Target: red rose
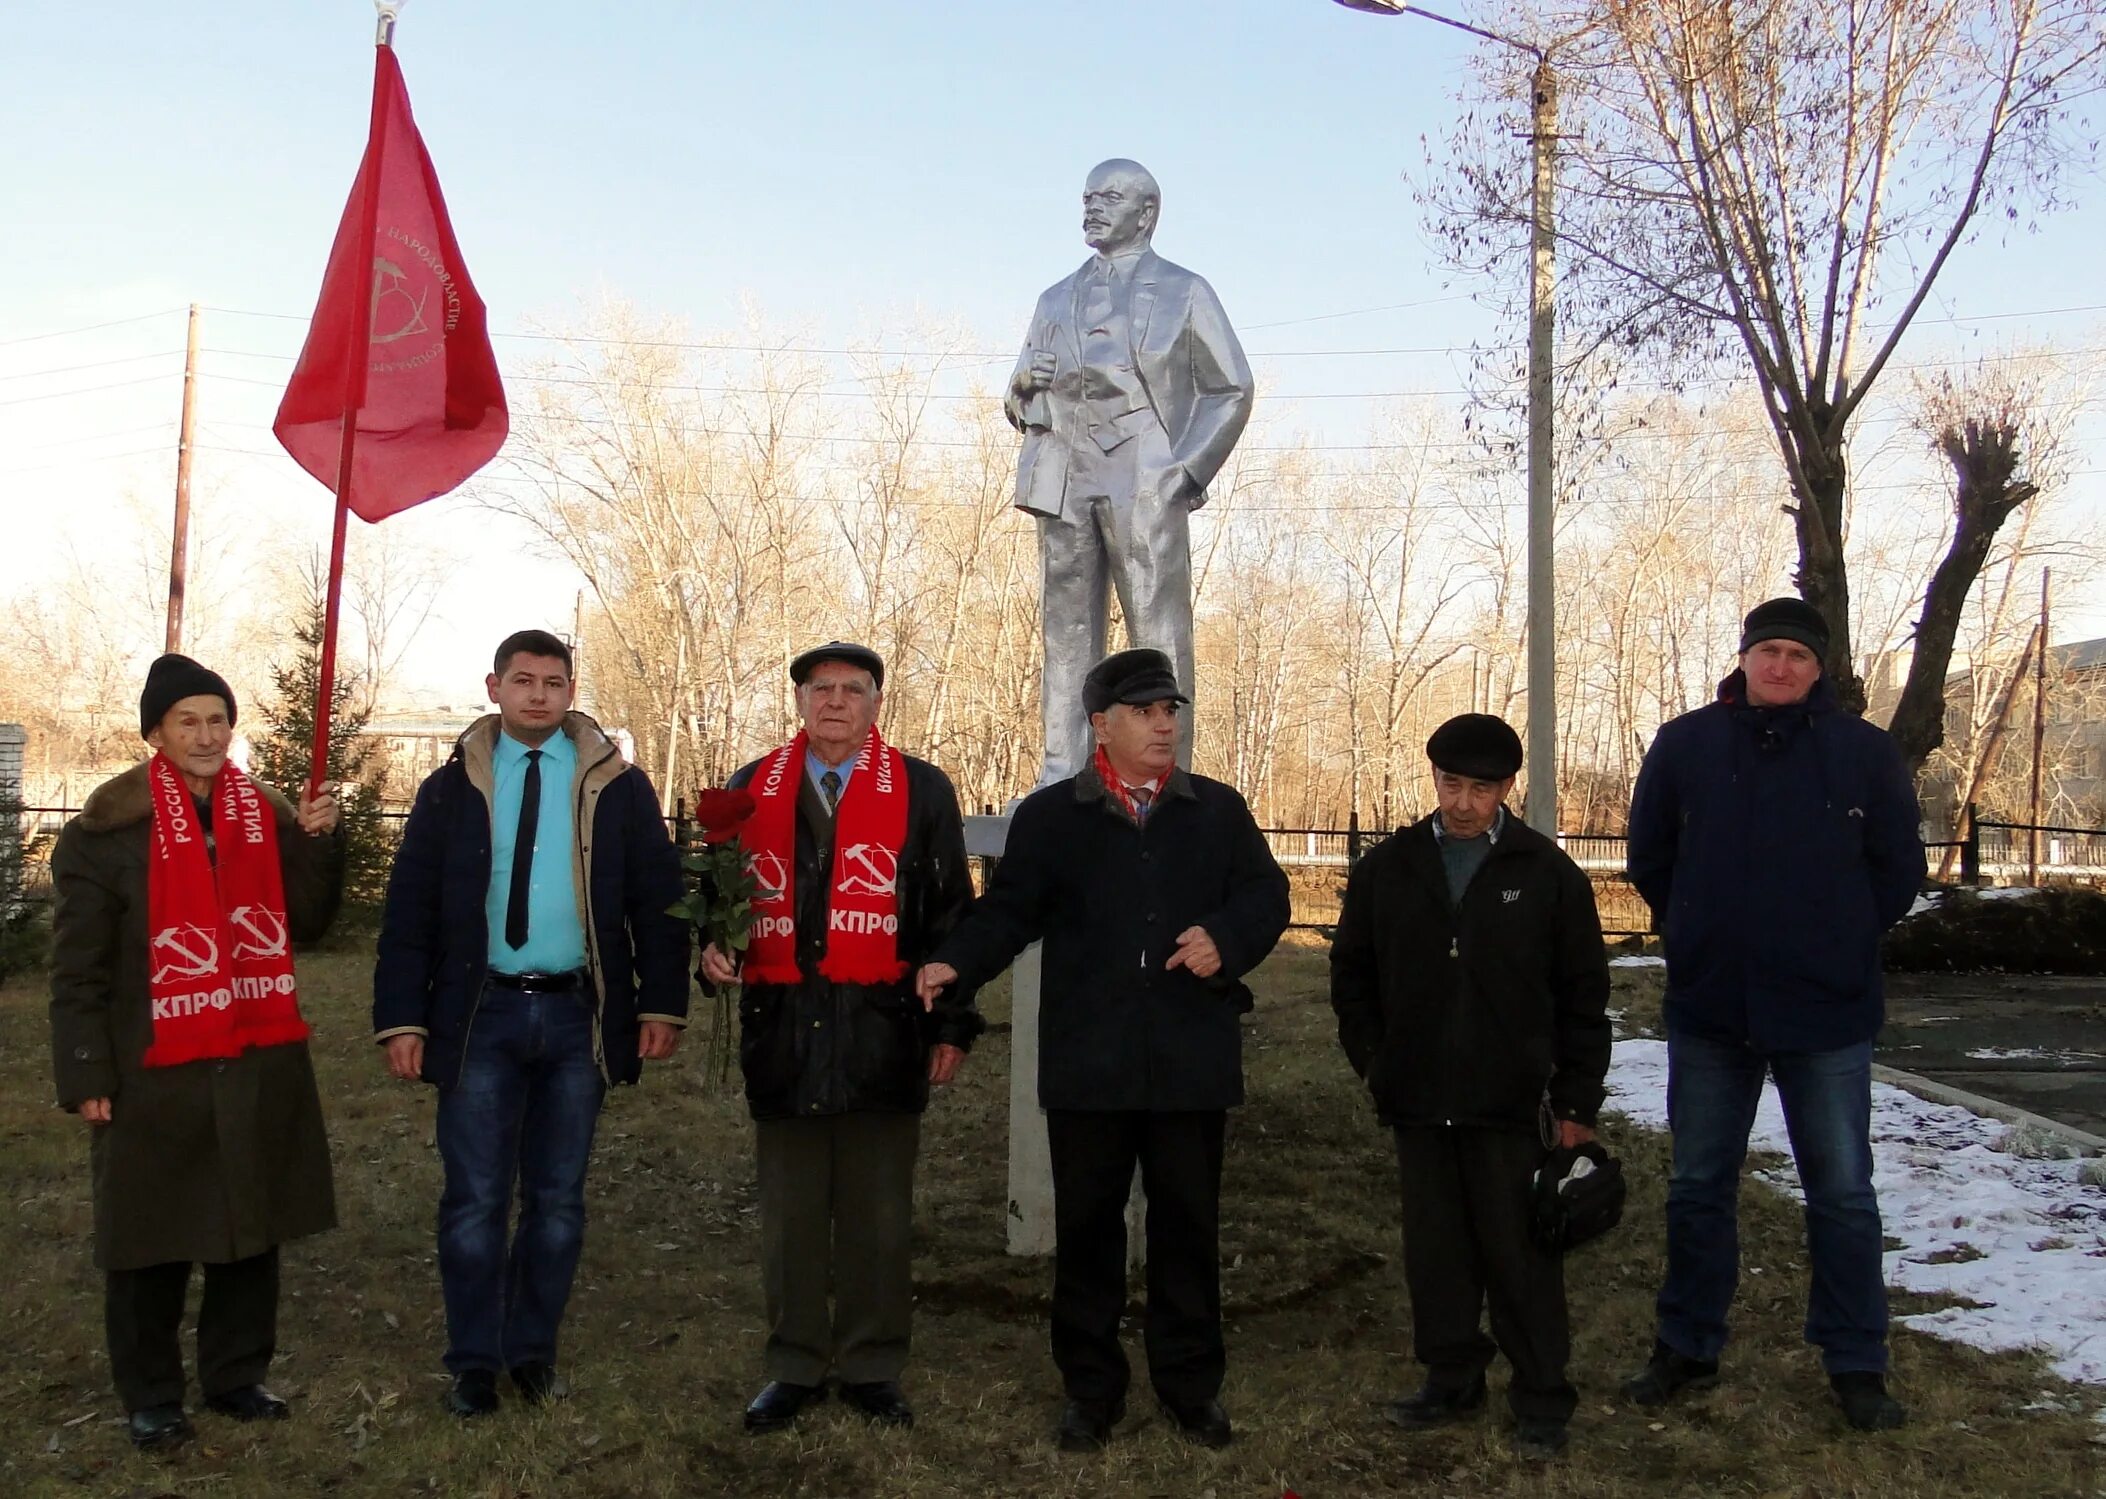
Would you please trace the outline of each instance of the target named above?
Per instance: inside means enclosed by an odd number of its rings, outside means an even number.
[[[702,841],[707,844],[725,843],[736,836],[741,825],[752,816],[756,806],[753,797],[744,789],[730,790],[706,790],[698,795],[694,816],[702,832]]]

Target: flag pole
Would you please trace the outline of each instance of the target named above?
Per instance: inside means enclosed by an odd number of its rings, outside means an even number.
[[[364,404],[366,367],[369,356],[374,281],[371,262],[377,238],[377,219],[387,117],[379,60],[376,56],[367,148],[361,176],[361,237],[367,292],[363,313],[347,341],[340,446],[330,558],[326,582],[324,619],[307,795],[314,799],[325,779],[333,706],[341,595],[359,411]],[[376,49],[390,49],[396,18],[395,5],[377,3]]]

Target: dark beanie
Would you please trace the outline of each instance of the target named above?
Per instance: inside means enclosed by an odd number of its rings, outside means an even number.
[[[236,722],[237,710],[235,698],[224,678],[184,655],[171,653],[160,657],[150,666],[140,700],[140,731],[143,738],[157,727],[176,703],[191,696],[216,695],[225,702],[230,727]]]
[[[1826,658],[1829,642],[1829,628],[1824,616],[1812,605],[1799,598],[1786,596],[1769,600],[1759,605],[1746,616],[1740,650],[1743,654],[1762,641],[1773,639],[1784,639],[1805,645],[1819,658]]]
[[[1491,714],[1468,713],[1450,719],[1436,729],[1425,745],[1428,757],[1437,770],[1478,780],[1501,781],[1517,773],[1523,761],[1523,744],[1513,728],[1500,718]]]

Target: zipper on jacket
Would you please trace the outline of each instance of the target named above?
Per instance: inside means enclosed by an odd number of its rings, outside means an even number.
[[[605,1056],[603,1027],[605,997],[604,978],[592,908],[592,893],[589,849],[582,840],[589,837],[589,830],[584,827],[584,812],[588,779],[592,772],[619,753],[609,740],[607,753],[577,773],[573,813],[573,840],[582,871],[582,922],[587,947],[588,971],[594,987],[592,1034],[594,1057],[605,1083],[611,1087],[612,1080]]]

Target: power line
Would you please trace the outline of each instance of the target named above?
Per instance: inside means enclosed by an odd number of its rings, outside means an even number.
[[[6,339],[0,339],[0,347],[78,335],[136,323],[185,311],[180,306],[155,312],[72,328],[56,330]]]
[[[76,396],[97,394],[107,391],[178,378],[173,374],[158,374],[122,381],[64,391],[42,393],[0,400],[0,407],[4,407]]]
[[[18,380],[60,375],[181,355],[185,350],[176,349],[56,368],[0,374],[0,380]]]

